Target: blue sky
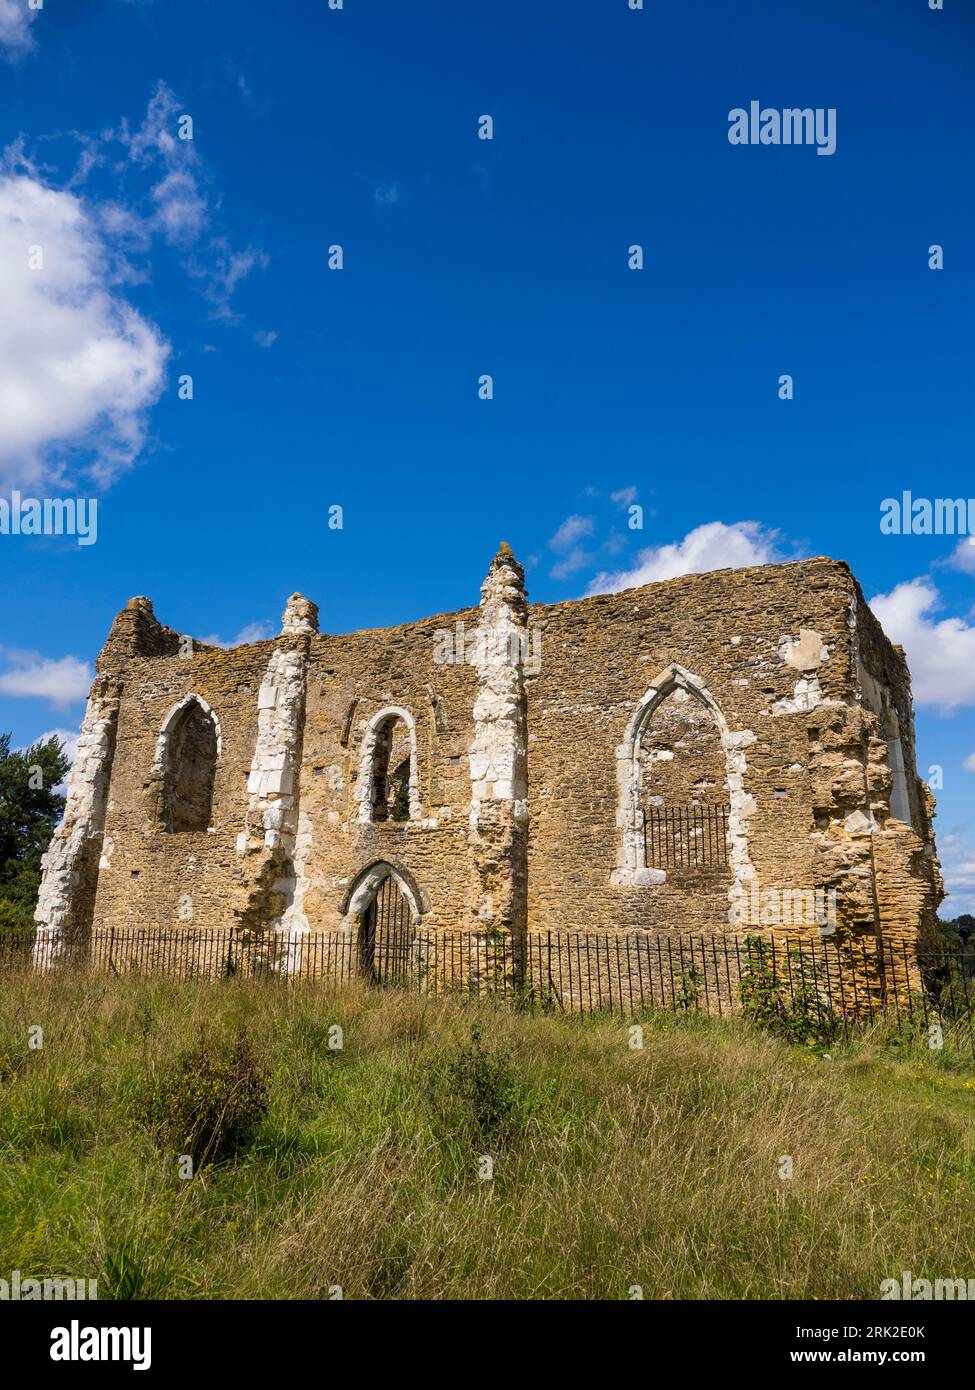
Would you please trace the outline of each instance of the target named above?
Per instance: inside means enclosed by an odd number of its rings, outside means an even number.
[[[201,637],[267,636],[295,588],[318,601],[324,630],[385,625],[471,603],[500,538],[526,562],[531,597],[546,601],[695,569],[820,553],[848,560],[914,669],[921,772],[943,768],[937,828],[957,911],[975,906],[975,721],[975,551],[949,536],[881,535],[882,498],[972,496],[973,13],[959,0],[862,0],[787,7],[764,0],[628,8],[627,0],[343,0],[279,0],[274,6],[218,0],[44,0],[0,3],[0,494],[98,496],[98,542],[0,535],[0,725],[19,741],[79,723],[91,665],[115,612],[136,592],[150,595],[163,622]],[[728,113],[754,99],[766,107],[836,108],[836,148],[730,145]],[[43,272],[24,274],[24,244],[45,247]],[[629,530],[627,504],[644,506],[644,530]],[[645,247],[645,269],[628,269],[627,247]],[[779,400],[779,377],[794,376],[795,399]],[[494,377],[494,400],[477,398],[482,373]],[[343,246],[344,269],[327,269],[331,244]],[[494,140],[477,138],[481,115],[494,117]],[[929,269],[930,245],[944,246],[944,270]],[[193,400],[178,400],[178,379],[193,376]],[[176,138],[182,115],[193,117],[193,141]],[[343,530],[327,526],[333,505],[343,507]]]

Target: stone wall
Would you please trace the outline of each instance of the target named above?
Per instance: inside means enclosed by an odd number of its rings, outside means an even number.
[[[237,840],[246,825],[250,806],[248,783],[258,731],[258,695],[275,644],[266,642],[227,651],[196,644],[180,644],[179,635],[157,624],[148,600],[140,600],[138,627],[131,622],[128,608],[117,619],[99,661],[99,669],[116,673],[120,691],[115,748],[105,819],[103,850],[93,907],[93,920],[100,926],[137,929],[214,925],[230,921],[239,872]],[[169,834],[160,819],[159,737],[174,710],[190,693],[200,698],[219,720],[220,752],[215,766],[210,823],[206,830]]]
[[[528,605],[522,568],[504,545],[491,564],[478,607],[391,628],[335,636],[319,632],[316,605],[292,595],[277,638],[225,651],[194,642],[159,624],[147,599],[133,599],[116,619],[101,655],[64,823],[51,846],[37,915],[49,944],[97,926],[154,930],[236,926],[246,933],[354,930],[379,883],[391,870],[423,929],[520,936],[527,931],[782,931],[818,936],[821,923],[776,919],[773,909],[790,895],[834,893],[838,931],[912,942],[929,932],[941,890],[932,830],[933,798],[916,776],[909,676],[902,654],[886,640],[846,565],[827,559],[685,577],[620,593],[549,605]],[[651,807],[721,811],[728,829],[719,862],[678,870],[646,860],[643,821]],[[167,822],[170,772],[191,703],[194,758],[217,746],[208,826],[174,833]],[[397,814],[375,814],[376,785],[388,757],[389,776],[409,774],[406,788],[388,793]],[[194,809],[210,773],[197,769],[188,780]]]
[[[749,910],[755,893],[815,888],[820,848],[816,838],[810,753],[824,724],[858,700],[847,619],[853,582],[846,566],[820,558],[795,564],[690,576],[622,593],[529,610],[529,622],[543,631],[541,671],[529,680],[530,922],[537,929],[641,928],[712,930],[728,922],[728,899],[713,892],[689,893],[671,876],[665,881],[624,853],[630,818],[627,797],[633,781],[634,712],[644,709],[650,722],[677,694],[695,700],[699,724],[706,713],[724,754],[724,797],[734,813],[730,838],[733,882]],[[669,776],[676,783],[679,759],[674,758]]]
[[[473,735],[473,709],[479,683],[473,667],[458,663],[433,664],[436,633],[460,620],[473,632],[478,620],[476,610],[389,629],[314,638],[309,666],[304,749],[300,778],[300,811],[309,835],[304,912],[310,926],[331,929],[342,926],[357,879],[377,861],[399,870],[419,898],[425,926],[452,929],[466,924],[468,905],[468,817],[472,800],[468,755]],[[399,723],[395,750],[408,749],[415,772],[410,789],[410,820],[371,819],[371,760],[376,754],[377,735],[390,712],[396,712],[409,737],[405,745]]]

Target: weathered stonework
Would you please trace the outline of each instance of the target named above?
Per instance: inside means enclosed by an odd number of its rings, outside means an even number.
[[[509,931],[523,931],[527,924],[527,706],[522,665],[525,646],[527,606],[524,589],[524,572],[506,544],[501,546],[482,588],[481,621],[471,658],[480,684],[473,708],[473,735],[468,756],[471,780],[469,823],[474,872],[471,911],[478,921]]]
[[[911,951],[931,933],[942,890],[932,831],[933,799],[916,774],[910,680],[903,654],[886,640],[846,565],[827,559],[690,576],[620,593],[549,605],[528,605],[522,568],[504,545],[490,565],[479,607],[386,629],[335,635],[319,632],[316,605],[292,595],[278,637],[225,651],[192,641],[158,623],[148,599],[133,599],[115,621],[99,661],[63,823],[49,851],[37,914],[42,955],[83,937],[90,926],[157,930],[224,926],[271,937],[360,930],[384,879],[396,880],[412,923],[434,933],[463,928],[514,942],[535,931],[745,932],[771,925],[754,914],[765,892],[835,892],[837,938],[882,940]],[[217,748],[206,777],[180,778],[180,748]],[[772,924],[793,935],[820,934],[815,923]]]
[[[468,756],[471,780],[469,839],[473,870],[469,914],[484,931],[476,946],[477,959],[472,967],[475,978],[482,979],[496,973],[492,939],[497,932],[523,936],[527,928],[528,861],[527,709],[523,665],[527,645],[527,605],[524,587],[524,571],[506,543],[501,545],[482,587],[481,620],[470,656],[480,684],[473,708],[473,735]]]
[[[111,843],[104,836],[105,812],[115,746],[120,686],[103,676],[92,687],[77,744],[76,756],[67,780],[65,814],[42,861],[43,877],[35,917],[38,924],[34,960],[43,967],[53,963],[75,944],[82,942],[91,925],[91,911],[99,869],[109,867]]]

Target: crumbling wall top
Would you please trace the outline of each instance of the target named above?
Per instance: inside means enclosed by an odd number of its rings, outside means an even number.
[[[315,603],[296,592],[289,597],[282,618],[282,635],[301,635],[317,633],[319,629],[319,609]]]

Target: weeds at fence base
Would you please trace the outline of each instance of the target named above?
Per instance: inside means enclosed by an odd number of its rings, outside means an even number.
[[[746,939],[747,961],[739,982],[742,1013],[746,1019],[765,1031],[790,1043],[811,1046],[828,1046],[843,1033],[843,1022],[827,1000],[823,1000],[819,983],[814,974],[814,966],[800,948],[786,947],[784,954],[768,950],[763,939],[751,937]]]
[[[650,1010],[727,1016],[739,1011],[769,1034],[812,1048],[830,1046],[852,1032],[888,1021],[896,1036],[912,1037],[941,1029],[954,1045],[975,1049],[975,950],[948,946],[918,953],[903,943],[880,943],[874,936],[783,940],[760,935],[688,934],[637,929],[628,933],[531,932],[520,939],[499,930],[443,932],[411,929],[410,960],[368,975],[370,985],[433,996],[501,999],[520,1012],[639,1016]],[[33,962],[34,937],[0,932],[0,972],[85,970],[131,976],[233,981],[258,978],[269,988],[363,982],[361,954],[354,931],[319,931],[288,936],[222,929],[148,930],[94,928],[85,940],[49,941],[47,953]]]

